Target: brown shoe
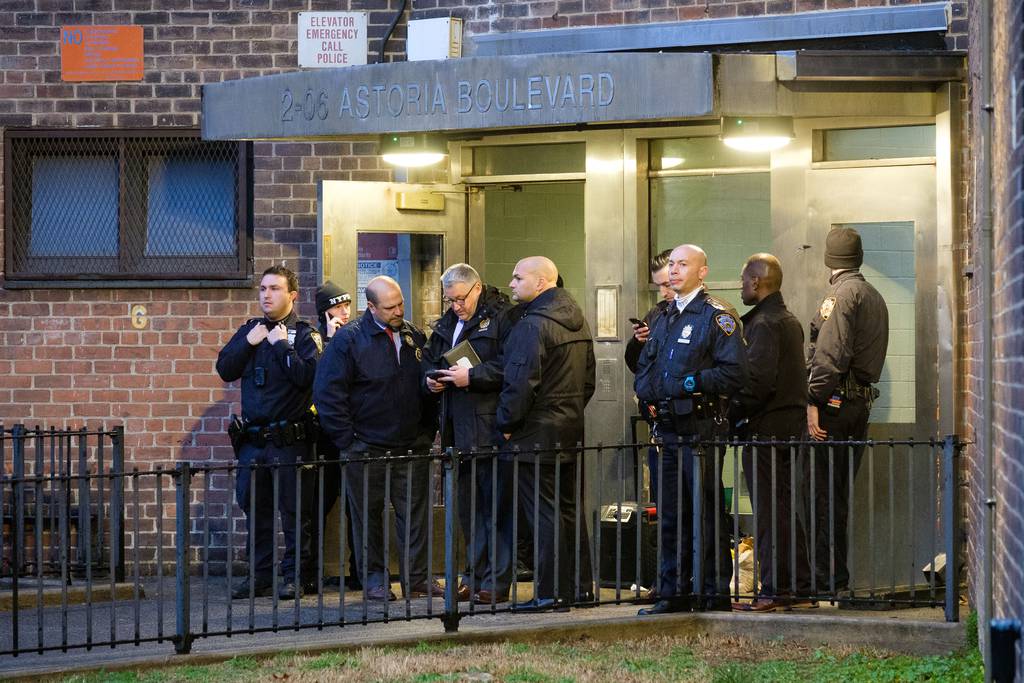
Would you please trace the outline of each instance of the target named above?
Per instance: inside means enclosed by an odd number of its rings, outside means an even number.
[[[765,598],[757,598],[749,603],[732,603],[732,607],[734,611],[751,612],[773,612],[779,609],[786,609],[789,604],[775,599]]]
[[[788,605],[788,609],[816,609],[818,606],[817,600],[803,599],[792,599]]]
[[[397,599],[395,593],[385,586],[384,585],[368,588],[366,595],[368,600],[375,601],[394,601]]]
[[[444,598],[444,589],[438,581],[434,580],[425,580],[411,587],[407,593],[407,597],[412,598],[428,597],[428,592],[431,597],[440,598]]]
[[[456,592],[457,602],[465,602],[470,600],[471,596],[471,591],[470,586],[464,583],[461,583],[458,588]]]
[[[492,604],[492,600],[496,604],[507,602],[509,598],[508,593],[498,593],[496,594],[489,590],[485,589],[481,589],[473,598],[473,603],[480,605],[488,605]]]

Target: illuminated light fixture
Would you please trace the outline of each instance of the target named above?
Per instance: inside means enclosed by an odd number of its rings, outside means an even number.
[[[681,165],[685,162],[685,158],[680,157],[665,156],[660,158],[660,170],[666,170],[671,169]]]
[[[720,139],[728,146],[739,151],[754,152],[767,152],[781,148],[795,138],[792,117],[732,117],[726,116],[721,118],[721,130]]]
[[[441,137],[431,133],[406,133],[404,134],[386,134],[381,136],[379,142],[379,150],[384,161],[395,166],[408,167],[420,167],[434,164],[442,160],[447,153],[446,141]]]

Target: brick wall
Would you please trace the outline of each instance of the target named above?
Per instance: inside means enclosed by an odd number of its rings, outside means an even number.
[[[225,387],[213,370],[217,351],[241,321],[257,313],[255,289],[54,289],[0,290],[0,422],[64,426],[125,424],[129,467],[147,468],[180,460],[220,464],[232,456],[224,434],[227,415],[237,409],[238,387]],[[0,127],[98,128],[199,127],[200,84],[296,69],[295,22],[299,10],[370,10],[370,61],[375,61],[381,37],[400,0],[79,0],[0,0]],[[300,312],[309,317],[316,279],[316,180],[389,180],[391,171],[378,160],[374,143],[325,142],[307,143],[255,143],[254,148],[254,271],[283,260],[299,273],[302,290]],[[765,2],[704,0],[531,0],[525,1],[413,0],[409,14],[417,18],[452,14],[466,18],[467,34],[555,27],[645,23],[718,17],[781,14],[879,4],[904,4],[899,0],[769,0]],[[136,24],[145,27],[145,77],[138,83],[62,83],[59,71],[58,27],[72,24]],[[146,518],[140,541],[151,560],[157,510],[150,476],[142,497]],[[950,47],[965,48],[964,2],[953,2],[954,26],[946,41]],[[224,476],[210,482],[220,493],[208,512],[221,520],[230,496]],[[128,311],[132,303],[146,304],[151,323],[140,332],[129,326]],[[404,21],[388,45],[388,60],[404,55]],[[165,503],[174,504],[169,481],[165,481]],[[173,530],[165,509],[165,541]],[[223,539],[223,520],[214,531]]]
[[[233,456],[224,434],[228,413],[239,410],[237,384],[226,388],[213,369],[217,353],[240,322],[258,313],[255,288],[233,289],[0,289],[0,422],[63,426],[125,425],[128,466],[147,470],[158,464],[177,461],[224,462]],[[298,10],[370,9],[371,61],[375,59],[381,37],[400,3],[323,0],[97,0],[73,3],[56,0],[19,0],[0,2],[0,127],[110,128],[199,127],[200,84],[296,69],[295,24]],[[319,273],[316,261],[316,180],[389,180],[390,172],[378,160],[374,142],[272,143],[254,144],[254,272],[282,260],[300,274],[301,313],[312,318],[312,295]],[[135,24],[144,26],[145,74],[142,83],[61,83],[57,32],[62,24]],[[140,544],[151,549],[155,541],[156,498],[152,476],[140,479],[143,522]],[[133,302],[146,305],[151,323],[140,332],[129,325],[128,310]],[[390,59],[404,54],[404,30],[398,30],[388,45]],[[222,491],[209,512],[222,519],[228,492]],[[165,543],[173,532],[172,508],[165,509]],[[165,503],[173,506],[173,488],[165,479]],[[211,482],[223,491],[226,478]]]
[[[993,564],[994,617],[1024,618],[1024,381],[1024,317],[1020,303],[1024,300],[1024,174],[1024,117],[1020,116],[1024,92],[1024,23],[1021,3],[1007,0],[993,2],[993,92],[992,189],[995,251],[993,308],[994,314],[994,403],[993,420],[994,430],[996,522]],[[983,550],[983,465],[979,452],[970,451],[969,468],[975,485],[968,500],[970,558],[973,565],[980,566]],[[973,380],[967,414],[972,424],[979,424],[981,407],[980,362],[980,326],[973,327],[969,351]],[[971,53],[971,86],[980,88],[978,54]],[[981,576],[976,576],[970,585],[976,600],[982,600]],[[972,11],[971,34],[981,29],[978,15]],[[972,116],[980,117],[982,101],[972,102]],[[980,150],[980,135],[972,135],[972,146]],[[976,298],[972,298],[972,318],[978,320]],[[973,238],[981,226],[977,215],[972,226]],[[1018,663],[1018,671],[1024,670],[1024,657]]]

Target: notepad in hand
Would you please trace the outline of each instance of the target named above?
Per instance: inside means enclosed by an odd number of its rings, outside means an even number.
[[[448,352],[444,354],[444,359],[452,366],[464,367],[468,369],[478,365],[482,362],[467,340],[461,342]]]

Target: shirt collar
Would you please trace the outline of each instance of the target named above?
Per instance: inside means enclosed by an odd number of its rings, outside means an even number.
[[[694,300],[698,293],[702,291],[702,287],[699,286],[688,294],[682,296],[678,295],[676,296],[674,301],[678,311],[681,312]]]

